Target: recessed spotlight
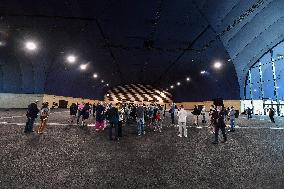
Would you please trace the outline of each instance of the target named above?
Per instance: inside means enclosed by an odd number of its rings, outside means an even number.
[[[67,61],[70,63],[75,63],[77,58],[75,58],[77,57],[73,55],[69,55],[68,57],[67,55]]]
[[[189,83],[190,80],[189,76],[188,78],[187,76],[186,81],[188,81]]]
[[[215,70],[216,69],[220,69],[222,67],[222,63],[220,62],[215,62],[214,65]]]
[[[206,73],[206,72],[207,71],[203,70],[200,72],[202,75]]]
[[[81,64],[80,67],[81,70],[86,70],[87,66],[87,64]]]
[[[4,41],[0,41],[0,47],[2,47],[6,45],[6,44]]]
[[[98,76],[95,72],[93,75],[94,78],[98,78]]]
[[[107,94],[106,94],[107,97],[111,95]]]
[[[109,85],[107,82],[106,86],[108,87]]]
[[[101,83],[104,83],[104,80],[101,80]]]
[[[182,84],[179,82],[177,82],[177,86],[180,86]]]
[[[37,48],[37,46],[35,42],[31,41],[27,41],[25,44],[26,49],[30,51],[35,51]]]
[[[175,87],[172,85],[169,87],[172,89]]]

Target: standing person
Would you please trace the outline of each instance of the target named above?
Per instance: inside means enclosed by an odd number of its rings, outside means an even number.
[[[148,109],[148,120],[149,118],[148,122],[150,128],[151,127],[153,126],[153,120],[154,112],[154,108],[152,104],[151,103]]]
[[[235,116],[236,112],[234,108],[234,106],[232,106],[230,110],[228,115],[229,115],[231,130],[230,128],[229,132],[234,132],[235,130]]]
[[[164,106],[163,117],[167,116],[166,115],[166,104],[164,104]]]
[[[274,118],[275,112],[273,108],[271,108],[273,107],[269,108],[269,117],[272,123],[275,123],[275,119]]]
[[[110,140],[119,140],[118,135],[118,129],[119,115],[118,110],[116,106],[112,106],[112,104],[110,104],[110,108],[107,110],[106,115],[107,119],[109,122],[109,138]],[[115,130],[115,138],[113,139],[112,132],[113,127]]]
[[[90,103],[86,103],[84,107],[81,112],[82,116],[82,126],[87,126],[86,120],[88,119],[90,114],[91,108],[89,104]]]
[[[158,106],[157,109],[157,110],[155,114],[155,120],[154,131],[157,131],[162,132],[162,128],[161,117],[161,110]]]
[[[179,132],[178,136],[181,137],[182,137],[183,134],[187,139],[187,130],[186,123],[187,113],[183,106],[184,105],[181,105],[180,109],[177,114],[178,120]]]
[[[194,108],[192,113],[194,116],[194,123],[197,127],[199,124],[198,117],[200,114],[200,112],[197,106],[198,105],[194,105]]]
[[[32,103],[28,106],[28,109],[26,114],[27,120],[26,125],[24,131],[25,133],[34,132],[33,129],[34,123],[36,118],[37,118],[39,110],[37,106],[38,101],[36,101]]]
[[[176,107],[174,103],[173,103],[169,111],[169,112],[171,115],[171,120],[172,126],[175,126],[175,107]]]
[[[156,103],[153,108],[153,114],[152,121],[151,119],[154,128],[154,132],[156,127],[157,122],[156,121],[156,117],[158,109]]]
[[[215,131],[215,127],[214,120],[215,122],[214,117],[215,116],[213,116],[216,110],[214,105],[211,105],[209,112],[210,120],[209,128],[210,128],[213,130],[210,132],[214,133]]]
[[[118,125],[118,137],[122,137],[122,125],[124,120],[124,116],[125,114],[124,109],[122,105],[120,105],[118,111],[119,116]]]
[[[247,114],[249,120],[250,119],[252,118],[252,108],[251,110],[248,106],[247,110]]]
[[[82,117],[82,111],[85,106],[85,104],[83,101],[82,103],[78,105],[78,109],[77,118],[77,122],[78,126],[80,122],[80,118]]]
[[[222,143],[225,143],[227,141],[227,137],[225,129],[226,125],[225,124],[225,110],[223,106],[217,106],[217,111],[215,111],[213,117],[214,115],[215,131],[215,139],[213,143],[214,144],[218,144],[218,140],[219,130],[221,130],[223,135],[223,139]]]
[[[144,127],[144,109],[142,105],[140,103],[138,107],[137,106],[136,114],[137,112],[136,116],[137,124],[138,136],[140,136],[144,134],[145,134]]]
[[[76,118],[76,115],[78,110],[78,106],[74,103],[73,102],[69,108],[70,110],[70,118],[69,123],[73,123]]]
[[[201,111],[202,119],[202,123],[206,123],[206,108],[207,107],[203,106]]]
[[[93,107],[93,117],[95,117],[96,113],[96,104],[94,102]]]
[[[130,112],[130,108],[128,104],[126,104],[125,107],[124,111],[125,115],[125,122],[127,123],[129,119]]]
[[[105,118],[105,107],[99,102],[96,107],[96,121],[95,128],[96,126],[96,131],[104,130],[105,126],[104,122]]]
[[[136,108],[137,110],[136,105],[132,105],[132,107],[130,115],[134,121],[136,118]]]
[[[227,120],[225,121],[229,120],[228,121],[230,120],[230,115],[229,114],[231,110],[229,107],[226,109],[226,116]]]
[[[40,123],[38,127],[38,134],[43,134],[43,130],[45,129],[47,122],[49,114],[49,110],[48,106],[49,106],[48,102],[44,103],[43,103],[40,113]]]

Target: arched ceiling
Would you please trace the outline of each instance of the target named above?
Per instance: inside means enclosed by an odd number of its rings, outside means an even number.
[[[217,34],[219,34],[224,46],[228,52],[235,66],[240,86],[240,92],[242,98],[245,81],[245,78],[250,67],[266,52],[284,39],[283,33],[284,33],[284,0],[232,0],[228,1],[224,0],[215,1],[211,0],[200,2],[199,6],[203,11],[206,16],[213,27]]]
[[[283,26],[284,2],[280,0],[181,0],[177,1],[165,0],[145,0],[141,1],[121,0],[108,0],[104,1],[90,0],[67,0],[63,1],[53,0],[38,1],[28,0],[2,0],[0,6],[0,30],[8,35],[6,46],[0,48],[2,74],[2,78],[8,80],[2,87],[4,92],[43,92],[71,96],[102,97],[106,88],[97,80],[92,79],[92,73],[96,72],[102,78],[112,86],[138,83],[155,85],[164,89],[178,81],[183,81],[188,75],[192,79],[191,83],[174,90],[174,94],[180,100],[199,100],[222,96],[229,99],[239,98],[242,91],[245,76],[248,69],[264,52],[283,39]],[[87,72],[81,73],[76,66],[71,66],[64,63],[64,56],[69,53],[76,53],[82,62],[89,62],[90,66]],[[39,52],[35,55],[24,54],[21,50],[21,44],[24,39],[35,38],[40,42]],[[211,67],[215,60],[221,60],[225,65],[222,71],[217,72]],[[206,77],[200,75],[200,70],[206,70],[211,74]],[[4,69],[12,71],[13,76],[9,75]],[[187,93],[194,90],[194,94]]]

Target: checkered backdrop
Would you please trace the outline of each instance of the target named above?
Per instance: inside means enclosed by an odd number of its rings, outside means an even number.
[[[108,91],[104,97],[105,101],[112,102],[126,102],[131,103],[144,102],[155,102],[163,104],[164,103],[168,103],[172,102],[172,96],[169,92],[153,87],[149,85],[135,84],[129,84],[131,85],[118,86]]]

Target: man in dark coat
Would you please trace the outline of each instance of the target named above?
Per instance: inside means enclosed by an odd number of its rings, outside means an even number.
[[[89,104],[90,103],[86,103],[83,109],[82,110],[81,115],[82,113],[82,126],[87,126],[86,120],[89,118],[91,108]]]
[[[199,123],[198,118],[198,117],[200,114],[201,113],[197,106],[198,105],[195,105],[192,113],[194,116],[194,122],[197,127],[199,125],[198,121]]]
[[[252,117],[252,109],[248,107],[247,110],[247,115],[248,119],[251,119]]]
[[[275,119],[274,118],[275,112],[273,108],[269,108],[269,117],[272,123],[275,123]]]
[[[34,132],[33,128],[35,120],[36,119],[38,115],[37,115],[39,112],[39,108],[38,110],[37,103],[39,101],[35,101],[37,102],[31,103],[28,107],[28,109],[26,114],[27,120],[24,132],[26,133],[33,132]]]
[[[70,107],[70,119],[69,123],[73,123],[74,119],[75,120],[78,109],[78,106],[74,103],[72,103]]]
[[[223,139],[222,143],[226,142],[227,140],[227,138],[225,128],[226,127],[225,122],[225,111],[224,107],[220,106],[217,106],[217,110],[215,111],[214,112],[212,116],[213,116],[215,128],[215,139],[213,143],[214,144],[218,144],[218,140],[219,130],[221,130],[223,135]]]
[[[115,128],[115,136],[114,140],[119,140],[118,135],[118,129],[119,115],[117,107],[110,105],[111,106],[110,109],[107,110],[106,115],[107,119],[109,122],[109,139],[112,140],[113,140],[112,133],[112,129]]]

